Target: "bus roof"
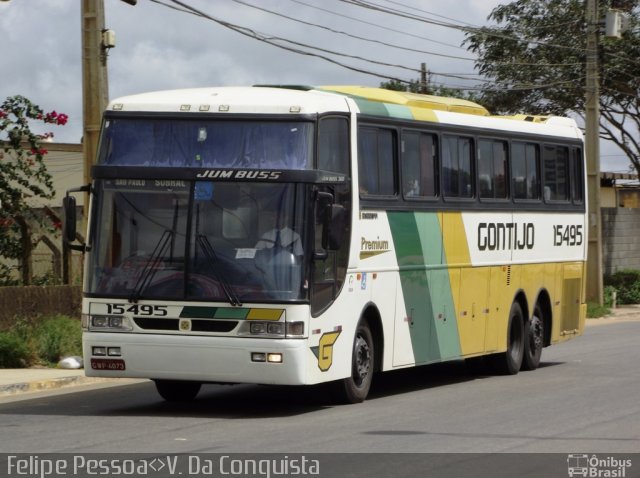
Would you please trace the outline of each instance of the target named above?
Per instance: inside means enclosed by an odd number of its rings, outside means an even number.
[[[463,99],[405,92],[377,88],[358,86],[323,86],[319,89],[342,93],[356,98],[360,98],[376,102],[401,105],[426,109],[446,111],[484,116],[489,116],[488,110],[479,104]]]
[[[145,93],[119,98],[111,102],[107,109],[113,111],[175,113],[195,112],[239,114],[314,114],[328,112],[356,112],[367,115],[450,124],[464,126],[578,138],[582,138],[582,134],[573,118],[526,115],[499,116],[491,115],[482,105],[466,100],[360,86],[324,86],[316,87],[301,85],[258,85],[249,87],[219,87],[173,90]]]

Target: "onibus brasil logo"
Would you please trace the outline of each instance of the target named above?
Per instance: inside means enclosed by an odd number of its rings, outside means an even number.
[[[610,456],[602,458],[594,454],[590,456],[587,454],[569,454],[567,459],[568,473],[569,477],[579,476],[592,478],[626,478],[627,469],[633,465],[631,459],[623,459]]]

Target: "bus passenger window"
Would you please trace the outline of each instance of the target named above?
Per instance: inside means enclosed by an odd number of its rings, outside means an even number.
[[[363,127],[359,129],[358,150],[358,157],[360,192],[364,195],[392,196],[396,194],[396,179],[395,166],[396,162],[395,131],[378,128]]]
[[[540,190],[539,171],[540,167],[539,152],[539,148],[537,144],[513,142],[511,147],[512,157],[512,166],[513,188],[514,188],[513,197],[516,199],[535,200],[540,199]]]
[[[545,200],[558,201],[567,201],[569,198],[569,153],[567,147],[559,146],[545,145],[544,150],[544,168]]]
[[[442,183],[443,193],[445,197],[456,198],[472,198],[474,193],[473,186],[472,158],[473,158],[472,140],[468,138],[453,136],[444,136],[442,147]]]
[[[435,178],[436,156],[437,152],[436,147],[436,140],[434,135],[415,132],[404,132],[402,140],[402,163],[403,185],[403,193],[405,197],[435,197],[436,193]]]
[[[507,145],[505,141],[483,140],[478,140],[478,185],[480,197],[484,199],[505,199],[507,196],[506,177],[507,171]]]
[[[573,148],[571,151],[571,159],[573,167],[572,182],[573,199],[574,203],[581,204],[584,200],[584,176],[583,161],[582,150],[578,148]]]

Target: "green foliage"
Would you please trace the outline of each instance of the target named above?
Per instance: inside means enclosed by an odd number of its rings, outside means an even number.
[[[610,314],[610,308],[605,305],[601,305],[596,303],[587,303],[587,318],[599,318]]]
[[[72,355],[82,355],[82,331],[79,321],[63,316],[58,316],[43,321],[35,327],[34,334],[35,352],[40,359],[50,363],[57,363],[63,356]]]
[[[65,125],[68,119],[67,115],[54,112],[45,113],[41,108],[22,96],[7,97],[0,105],[0,256],[12,259],[29,258],[31,252],[28,247],[30,223],[43,224],[43,218],[36,216],[26,200],[33,197],[51,199],[54,194],[52,179],[43,160],[48,151],[42,147],[41,141],[52,137],[53,133],[37,134],[31,131],[30,124],[37,122],[56,125]]]
[[[622,270],[604,278],[604,284],[614,289],[617,293],[617,304],[640,304],[640,270]]]
[[[569,115],[584,115],[585,93],[587,23],[585,19],[585,5],[583,0],[518,0],[497,6],[488,17],[497,25],[473,30],[465,40],[468,49],[477,55],[476,68],[487,80],[480,104],[497,113],[515,113]],[[626,5],[630,18],[630,29],[619,39],[599,38],[601,137],[612,141],[625,152],[636,169],[640,172],[640,144],[637,140],[640,129],[640,64],[637,60],[640,56],[640,8],[637,3]],[[602,0],[599,4],[601,19],[611,2]]]
[[[28,345],[24,339],[13,332],[9,331],[10,332],[0,332],[0,368],[21,368],[27,366],[30,360],[30,354]]]
[[[56,364],[63,356],[82,355],[82,333],[80,321],[64,316],[54,316],[37,320],[29,321],[24,319],[16,318],[9,331],[0,332],[0,368],[19,367],[24,367],[36,364],[49,365]]]
[[[607,307],[613,307],[613,295],[616,290],[613,286],[605,286],[603,292],[604,305]]]
[[[19,281],[14,279],[10,268],[4,264],[0,263],[0,286],[14,286],[19,285]]]
[[[31,285],[38,286],[42,286],[61,285],[61,280],[53,271],[49,271],[42,275],[34,277],[32,281]]]
[[[444,86],[436,86],[429,84],[427,86],[427,94],[438,96],[458,98],[480,103],[481,98],[476,93],[454,88],[448,88]],[[409,83],[402,82],[398,80],[390,80],[389,82],[380,82],[380,88],[389,90],[416,93],[420,93],[420,82],[417,80],[410,80]]]

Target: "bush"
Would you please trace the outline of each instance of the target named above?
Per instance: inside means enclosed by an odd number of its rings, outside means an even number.
[[[82,355],[82,332],[80,322],[65,316],[58,316],[49,319],[45,319],[36,326],[33,331],[33,341],[36,354],[41,360],[51,363],[57,363],[63,356],[76,355]]]
[[[14,333],[10,332],[0,332],[0,368],[21,368],[29,365],[30,361],[30,352],[26,341]]]
[[[605,276],[604,281],[605,285],[612,287],[617,291],[617,304],[636,304],[640,303],[640,270],[621,270],[609,276]]]
[[[587,318],[599,318],[607,315],[611,312],[610,308],[606,305],[601,305],[597,303],[588,302],[587,305]]]
[[[613,286],[605,286],[603,292],[604,305],[607,307],[613,307],[613,295],[616,290]]]
[[[62,357],[72,355],[82,355],[82,333],[80,321],[64,316],[55,316],[38,320],[27,320],[23,318],[15,318],[9,330],[0,332],[0,368],[27,367],[34,364],[52,365],[57,363]]]

